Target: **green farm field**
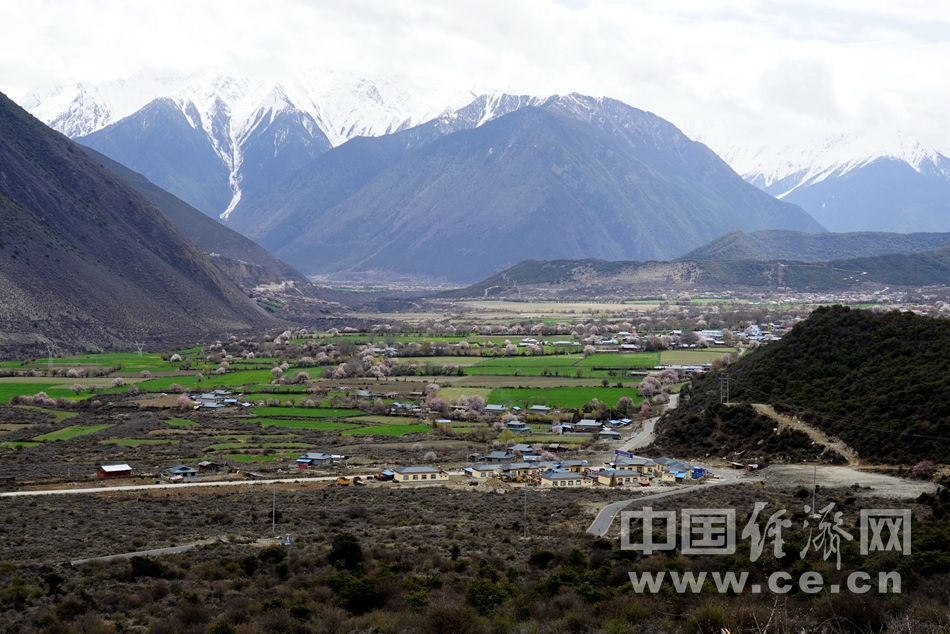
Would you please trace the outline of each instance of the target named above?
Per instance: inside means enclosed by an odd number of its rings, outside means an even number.
[[[522,356],[498,357],[485,360],[478,364],[479,367],[511,367],[515,368],[534,367],[552,367],[571,366],[585,358],[581,355],[573,355]]]
[[[615,407],[618,400],[624,396],[629,396],[636,404],[644,400],[637,395],[636,389],[608,387],[565,387],[561,388],[536,389],[504,388],[493,390],[487,402],[493,404],[527,407],[534,405],[543,405],[560,408],[580,408],[595,398],[611,407]]]
[[[659,364],[698,365],[705,363],[709,363],[725,354],[730,354],[735,352],[735,348],[709,348],[700,350],[679,350],[663,351],[660,355]]]
[[[432,431],[432,428],[427,425],[414,424],[410,425],[371,425],[345,431],[341,432],[345,435],[376,435],[399,436],[415,433],[426,433]]]
[[[327,418],[346,418],[359,416],[363,413],[359,410],[353,409],[321,408],[277,407],[258,407],[253,409],[253,413],[257,416],[268,417]]]
[[[102,441],[101,444],[109,444],[126,447],[135,447],[143,445],[150,445],[173,444],[178,443],[178,440],[168,439],[111,439]]]
[[[576,366],[591,367],[602,367],[651,368],[658,364],[659,354],[651,352],[645,353],[619,354],[593,354],[579,361]]]
[[[273,427],[291,429],[299,429],[321,431],[333,431],[353,428],[356,423],[346,423],[334,422],[323,420],[286,420],[262,418],[246,421],[252,424],[258,424],[263,428]]]
[[[114,425],[108,424],[99,424],[101,425],[81,426],[73,426],[38,436],[32,439],[35,441],[47,441],[66,440],[93,433],[110,428]]]

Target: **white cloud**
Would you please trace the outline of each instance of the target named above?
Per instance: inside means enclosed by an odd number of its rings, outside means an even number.
[[[513,0],[350,0],[346,2],[299,0],[164,1],[160,3],[130,3],[119,0],[0,0],[0,89],[16,98],[39,84],[106,81],[130,75],[145,65],[184,71],[216,65],[260,76],[288,74],[303,67],[330,67],[360,72],[397,71],[415,80],[539,94],[573,92],[611,96],[663,116],[688,131],[720,145],[780,142],[841,131],[899,128],[942,150],[950,146],[950,3],[937,1],[827,0],[682,0],[678,2]]]

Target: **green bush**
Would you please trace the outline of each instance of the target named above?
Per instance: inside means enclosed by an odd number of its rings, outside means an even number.
[[[149,557],[141,556],[134,556],[130,559],[131,575],[134,579],[141,577],[160,577],[166,572],[167,568],[164,564],[157,560]]]
[[[361,546],[357,538],[349,533],[339,533],[334,537],[328,557],[328,562],[338,569],[357,570],[363,561],[364,557]]]
[[[470,581],[466,592],[465,603],[483,615],[488,615],[499,605],[505,601],[507,594],[502,584],[488,579],[477,577]]]

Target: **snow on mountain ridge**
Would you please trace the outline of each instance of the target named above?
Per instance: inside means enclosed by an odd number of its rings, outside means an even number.
[[[48,124],[71,137],[84,136],[133,114],[156,98],[192,99],[199,106],[213,93],[231,108],[238,129],[243,128],[259,101],[272,89],[280,88],[290,104],[311,116],[334,146],[360,135],[376,136],[413,126],[436,117],[446,109],[462,107],[476,97],[476,91],[415,84],[402,77],[379,75],[369,77],[327,70],[306,70],[289,79],[259,80],[214,69],[181,76],[167,75],[145,69],[128,78],[99,84],[83,83],[34,89],[19,100],[23,107]]]
[[[812,144],[781,147],[741,148],[713,148],[735,171],[761,188],[767,188],[782,182],[785,189],[776,196],[782,198],[799,187],[820,182],[832,176],[840,176],[880,159],[896,160],[906,163],[918,172],[932,168],[950,179],[950,159],[943,154],[927,147],[900,131],[885,135],[868,133],[840,134]]]
[[[280,113],[302,113],[303,127],[311,137],[325,135],[331,146],[337,146],[356,136],[379,136],[414,126],[437,117],[447,109],[464,107],[476,96],[473,91],[416,85],[401,77],[379,75],[371,77],[325,70],[307,70],[291,78],[262,80],[214,69],[182,76],[168,75],[145,69],[128,78],[99,84],[82,83],[32,90],[20,100],[26,109],[52,127],[73,138],[86,136],[135,113],[156,99],[170,98],[183,113],[193,128],[202,130],[207,136],[215,152],[228,169],[232,200],[222,214],[225,219],[240,201],[244,145],[256,129],[266,121],[272,123]]]

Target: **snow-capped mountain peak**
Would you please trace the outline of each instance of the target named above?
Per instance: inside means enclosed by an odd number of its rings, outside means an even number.
[[[747,180],[763,188],[769,188],[782,182],[787,188],[775,194],[781,198],[798,187],[819,182],[833,175],[840,176],[880,159],[888,159],[906,163],[918,172],[935,169],[950,176],[950,162],[947,157],[898,130],[889,134],[853,133],[836,135],[814,143],[793,146],[752,148],[748,147],[715,148],[723,159]]]

